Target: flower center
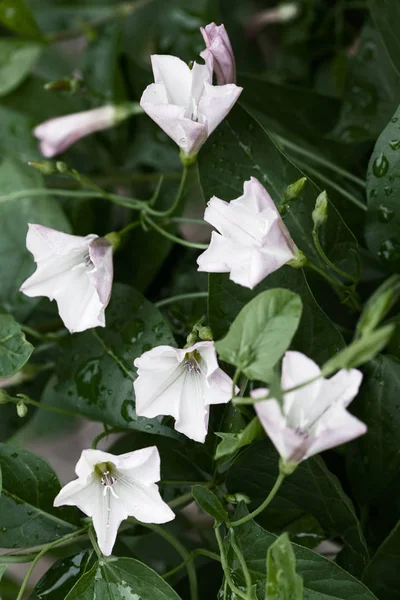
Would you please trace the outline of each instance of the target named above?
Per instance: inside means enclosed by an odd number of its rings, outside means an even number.
[[[186,356],[186,360],[183,363],[183,367],[185,367],[189,373],[192,373],[201,374],[201,370],[199,366],[198,362],[196,359],[195,353],[191,353]]]
[[[84,262],[86,267],[90,268],[94,266],[94,265],[90,257],[89,252],[86,252],[84,256]]]

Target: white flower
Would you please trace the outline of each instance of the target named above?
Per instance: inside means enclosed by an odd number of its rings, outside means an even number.
[[[196,154],[209,136],[227,115],[239,97],[242,89],[233,84],[218,86],[212,86],[212,68],[210,64],[202,65],[194,63],[192,68],[177,57],[166,55],[153,55],[151,59],[155,82],[147,87],[142,96],[140,103],[143,109],[178,145],[186,156],[192,156]]]
[[[254,406],[262,425],[284,461],[288,463],[298,463],[318,453],[351,440],[365,433],[367,429],[366,425],[350,414],[346,408],[357,394],[362,380],[362,373],[355,369],[347,370],[343,369],[330,379],[322,378],[320,369],[312,360],[298,352],[290,351],[285,354],[282,364],[281,386],[283,390],[288,390],[316,378],[314,382],[284,394],[282,409],[276,398],[255,403]],[[268,389],[259,389],[252,392],[252,398],[260,398],[267,395]]]
[[[213,342],[203,341],[184,349],[178,349],[168,346],[158,346],[145,353],[133,362],[138,371],[138,377],[133,384],[136,397],[136,415],[151,418],[161,415],[172,415],[175,419],[175,429],[195,441],[204,442],[207,433],[209,416],[209,405],[226,403],[232,398],[232,379],[219,368]]]
[[[231,281],[251,289],[267,276],[297,256],[297,249],[274,203],[266,190],[256,178],[252,177],[244,183],[244,192],[242,196],[228,203],[214,196],[208,203],[204,217],[206,221],[218,229],[220,233],[213,232],[209,248],[198,257],[197,261],[200,271],[219,273],[229,272]]]
[[[217,26],[215,23],[210,23],[204,28],[200,28],[204,41],[206,44],[206,49],[200,55],[206,62],[211,61],[215,72],[218,84],[222,85],[236,82],[236,68],[234,56],[230,41],[224,25]]]
[[[64,486],[54,500],[54,506],[76,506],[93,520],[93,525],[96,532],[99,546],[104,555],[109,556],[113,548],[120,523],[130,515],[144,523],[164,523],[175,519],[175,514],[162,499],[156,484],[160,479],[160,459],[157,447],[153,446],[117,456],[98,450],[84,450],[76,466],[77,479]]]
[[[81,138],[98,131],[106,129],[115,125],[118,121],[118,108],[110,105],[99,108],[55,118],[48,120],[37,126],[34,130],[34,134],[40,141],[40,148],[41,152],[45,157],[50,158],[63,152],[69,147]]]
[[[113,249],[111,244],[105,239],[92,234],[85,237],[69,235],[37,224],[29,224],[27,239],[27,248],[33,255],[38,268],[22,285],[20,289],[24,294],[31,297],[46,296],[51,300],[56,299],[60,316],[68,330],[72,333],[99,326],[105,327],[105,310],[110,300],[113,276]]]

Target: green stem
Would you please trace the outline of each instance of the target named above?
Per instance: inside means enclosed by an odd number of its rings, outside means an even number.
[[[182,495],[168,502],[169,508],[174,509],[193,501],[193,497],[192,492],[188,492],[188,493]],[[210,489],[212,489],[215,485],[214,481],[208,481],[204,483],[201,484],[204,486]]]
[[[93,449],[97,449],[98,444],[101,440],[110,435],[116,433],[118,433],[122,431],[121,429],[110,429],[104,431],[100,433],[93,439],[91,447]]]
[[[145,527],[155,532],[169,542],[186,562],[186,565],[188,574],[190,590],[191,600],[198,600],[198,589],[196,569],[190,559],[190,553],[182,543],[173,535],[167,530],[158,525],[144,523],[140,523]]]
[[[32,562],[35,558],[37,555],[37,553],[30,553],[32,554],[27,554],[15,555],[15,556],[4,554],[6,555],[0,555],[0,564],[6,564],[25,563]]]
[[[319,179],[334,189],[344,197],[350,201],[356,206],[367,213],[368,207],[357,198],[338,184],[333,181],[318,171],[314,169],[307,164],[295,158],[296,165],[297,163],[304,171],[308,172],[315,177]]]
[[[0,196],[0,203],[22,199],[28,197],[33,197],[54,196],[72,198],[104,198],[111,201],[116,204],[132,209],[141,209],[146,207],[146,202],[137,199],[121,196],[114,194],[107,194],[106,192],[82,190],[71,190],[52,188],[35,188],[33,189],[20,190],[4,195]]]
[[[194,218],[178,217],[170,217],[169,222],[185,223],[189,224],[193,224],[205,226],[211,226],[207,222],[201,219]]]
[[[261,505],[256,509],[252,512],[240,519],[236,521],[231,522],[230,526],[233,527],[239,526],[253,519],[266,509],[271,502],[274,498],[281,486],[286,476],[284,473],[280,472],[273,487],[267,497]]]
[[[239,378],[241,374],[241,370],[238,368],[237,368],[234,375],[232,382],[232,401],[236,396],[236,386]]]
[[[246,593],[249,599],[251,600],[251,592],[252,582],[249,570],[246,563],[243,555],[236,541],[236,537],[233,529],[229,526],[230,542],[232,547],[240,563],[245,580],[246,586]]]
[[[361,311],[361,307],[362,308],[358,299],[354,294],[354,290],[350,288],[346,287],[340,282],[333,279],[319,267],[313,263],[312,264],[309,260],[305,266],[309,268],[316,272],[327,281],[333,288],[339,299],[345,304],[349,306],[354,310]]]
[[[269,393],[265,396],[260,398],[242,398],[234,399],[232,403],[237,404],[252,405],[267,400],[271,397]],[[296,391],[309,385],[316,381],[322,377],[321,374],[317,376],[302,383],[292,387],[282,390],[283,395]]]
[[[141,225],[141,220],[138,220],[134,221],[129,224],[122,229],[117,232],[120,237],[124,236],[125,235],[130,231],[135,228]]]
[[[145,211],[150,214],[157,217],[167,217],[173,214],[178,207],[182,198],[186,182],[188,171],[188,167],[184,164],[183,168],[179,187],[178,192],[175,199],[173,203],[169,208],[164,211],[158,211],[153,209],[149,206],[146,207]]]
[[[50,550],[54,547],[67,540],[77,536],[82,533],[87,531],[87,527],[82,529],[61,538],[57,540],[46,545],[35,557],[31,565],[26,574],[21,586],[16,600],[22,600],[24,593],[30,577],[36,565],[43,556]]]
[[[34,406],[48,411],[66,415],[74,417],[77,417],[77,414],[64,409],[45,404],[34,400],[25,396],[24,396],[23,400],[25,404]],[[16,398],[10,397],[9,402],[12,402],[16,404],[20,402],[21,398]]]
[[[187,565],[190,561],[194,560],[198,556],[205,556],[219,562],[221,561],[220,556],[215,553],[205,549],[197,549],[190,553],[190,554],[186,560],[185,560],[176,567],[163,575],[163,579],[166,579],[172,576],[178,572]]]
[[[208,297],[208,292],[194,292],[192,293],[182,294],[170,297],[159,301],[155,303],[156,308],[160,308],[176,302],[189,299],[206,298]]]
[[[170,233],[162,228],[152,219],[151,219],[149,215],[145,213],[144,218],[156,231],[171,241],[179,244],[186,247],[204,250],[208,248],[208,245],[204,244],[196,243],[189,242],[174,235]]]
[[[153,0],[138,0],[134,2],[127,2],[120,4],[114,9],[107,14],[91,21],[89,21],[80,27],[63,30],[47,35],[46,40],[51,43],[73,39],[82,36],[88,31],[102,27],[119,18],[126,18],[138,9],[152,1]]]
[[[345,272],[340,269],[333,263],[330,260],[325,253],[320,243],[318,233],[314,228],[312,235],[315,247],[318,253],[324,262],[333,270],[338,274],[343,277],[350,280],[354,283],[356,282],[355,277]]]
[[[222,567],[224,572],[225,578],[232,592],[244,600],[248,600],[247,594],[245,594],[233,583],[230,572],[230,568],[226,557],[225,550],[222,538],[220,532],[219,527],[215,527],[215,533],[219,548],[220,552],[221,560]]]
[[[91,543],[99,560],[103,560],[103,553],[102,553],[98,544],[96,535],[94,529],[92,524],[88,531],[88,535]]]

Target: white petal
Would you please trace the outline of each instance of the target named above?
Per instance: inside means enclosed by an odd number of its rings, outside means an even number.
[[[116,494],[120,497],[118,501],[125,513],[144,523],[165,523],[175,519],[175,514],[163,500],[161,496],[157,484],[151,484],[146,486],[136,481],[119,476],[117,482],[114,486]]]
[[[235,243],[219,234],[215,232],[212,232],[210,244],[207,250],[206,250],[197,258],[198,270],[199,272],[219,273],[230,272],[232,257],[237,251],[237,247]]]
[[[307,453],[306,458],[354,439],[366,433],[367,429],[366,425],[348,412],[342,405],[333,405],[319,420],[315,432],[313,441]]]
[[[205,390],[205,405],[228,403],[232,397],[232,380],[222,369],[218,368],[208,379],[208,385]],[[240,392],[239,389],[236,385],[236,393]]]
[[[274,445],[282,459],[287,462],[291,461],[300,462],[303,458],[304,454],[308,447],[308,441],[302,436],[287,426],[285,418],[278,403],[275,399],[263,401],[253,404],[262,425],[264,429]]]
[[[55,498],[53,503],[55,507],[64,506],[76,506],[88,516],[92,516],[93,496],[97,493],[96,488],[100,487],[100,483],[93,473],[90,473],[88,477],[83,480],[79,479],[70,482],[63,487]]]
[[[192,81],[192,75],[191,71],[186,63],[177,57],[168,55],[152,55],[151,59],[155,83],[158,84],[162,83],[165,87],[169,103],[186,108],[190,105],[190,100]]]
[[[209,410],[205,405],[205,390],[206,386],[205,377],[201,374],[185,372],[185,376],[181,378],[182,383],[179,406],[179,413],[175,425],[175,429],[190,438],[201,443],[204,443],[208,427]]]
[[[107,306],[109,302],[112,290],[113,274],[113,247],[105,238],[98,238],[93,240],[89,246],[89,257],[95,267],[88,272],[88,275],[90,281],[95,290],[104,310]]]
[[[302,429],[306,427],[312,417],[312,408],[319,395],[321,387],[321,379],[318,379],[314,382],[284,395],[284,411],[290,426],[294,429],[298,427]],[[321,372],[317,364],[300,352],[289,351],[286,352],[282,362],[282,377],[281,381],[282,389],[285,390],[295,387],[320,376]]]
[[[93,525],[97,535],[97,538],[100,549],[105,556],[109,556],[112,552],[113,547],[115,543],[119,527],[122,521],[126,519],[130,514],[123,503],[120,498],[116,498],[114,494],[118,495],[118,487],[116,483],[113,486],[114,495],[105,485],[97,484],[98,493],[94,494],[92,500],[92,515]]]
[[[85,480],[93,473],[95,465],[101,463],[105,463],[109,462],[115,464],[114,462],[117,457],[114,455],[100,450],[94,449],[87,449],[83,450],[76,466],[75,471],[78,477]]]
[[[243,195],[237,199],[233,201],[235,204],[240,205],[256,213],[260,213],[264,211],[269,210],[276,214],[276,216],[280,216],[275,204],[270,195],[263,185],[259,181],[256,177],[251,177],[250,180],[244,182],[243,187]]]
[[[161,477],[160,474],[160,457],[158,449],[156,446],[149,447],[137,450],[114,457],[114,463],[119,471],[121,471],[125,477],[140,482],[145,485],[148,485],[159,481]]]
[[[243,88],[237,86],[233,84],[229,84],[221,86],[212,86],[210,83],[204,82],[204,92],[199,103],[199,112],[205,115],[207,119],[208,129],[208,135],[210,135],[228,114],[238,99],[241,93]]]
[[[151,369],[140,368],[138,378],[133,382],[136,400],[136,412],[138,416],[144,416],[148,418],[153,418],[160,415],[170,415],[177,419],[179,412],[179,400],[183,383],[182,375],[184,375],[183,368],[179,363],[175,363],[173,367],[167,369],[159,368],[155,362]]]
[[[214,226],[222,235],[239,244],[247,246],[252,246],[257,243],[261,243],[264,238],[266,229],[266,220],[259,217],[259,215],[240,205],[235,204],[235,200],[229,203],[214,197],[208,202],[204,217],[204,220]]]
[[[342,369],[332,377],[329,379],[324,379],[321,390],[321,394],[323,401],[327,406],[335,402],[345,407],[347,407],[358,393],[362,381],[363,375],[359,370],[355,369],[348,370]]]
[[[192,78],[191,93],[191,97],[194,102],[197,107],[204,92],[204,87],[206,82],[211,84],[212,74],[208,65],[200,65],[194,61],[191,71]]]

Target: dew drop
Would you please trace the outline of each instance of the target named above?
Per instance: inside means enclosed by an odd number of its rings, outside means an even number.
[[[395,212],[394,210],[386,206],[382,205],[381,204],[378,210],[378,220],[383,223],[385,223],[389,222],[393,219]]]
[[[385,155],[382,152],[375,160],[373,164],[373,172],[375,176],[379,178],[383,177],[387,173],[389,166],[389,162]]]

